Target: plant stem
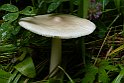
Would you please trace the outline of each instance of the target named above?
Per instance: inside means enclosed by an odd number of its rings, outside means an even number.
[[[73,14],[73,8],[74,8],[73,4],[74,0],[70,0],[70,13]]]
[[[83,18],[87,18],[88,13],[89,5],[90,0],[80,0],[80,2],[78,10],[78,16]],[[86,56],[85,51],[85,44],[83,43],[85,43],[84,39],[85,41],[84,37],[81,37],[79,40],[79,44],[81,47],[80,46],[81,50],[81,54],[83,59],[83,63],[85,64],[85,54]]]
[[[67,72],[60,66],[57,67],[59,68],[63,71],[70,81],[71,83],[75,83],[72,79],[68,74],[69,73],[65,73]]]
[[[53,38],[52,41],[51,55],[50,66],[50,72],[48,73],[51,73],[50,77],[54,75],[57,71],[57,66],[60,64],[61,60],[61,47],[62,49],[61,43],[61,39],[57,38]]]

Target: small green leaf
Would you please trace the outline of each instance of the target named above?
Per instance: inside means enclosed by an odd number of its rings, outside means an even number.
[[[113,71],[117,71],[119,69],[115,68],[117,67],[113,65],[109,65],[104,67],[106,70]]]
[[[54,0],[53,3],[50,4],[47,11],[49,13],[53,11],[59,7],[59,6],[62,2],[62,0]]]
[[[13,30],[13,26],[8,22],[5,22],[1,24],[0,29],[0,40],[5,40],[9,38],[10,38],[12,30]]]
[[[30,78],[34,78],[36,75],[36,73],[34,65],[31,57],[28,57],[14,67],[21,73],[26,76]]]
[[[110,62],[106,60],[102,60],[101,62],[100,60],[99,67],[100,67],[104,68],[110,64]]]
[[[73,4],[75,5],[79,5],[80,1],[78,0],[74,0]]]
[[[98,68],[94,66],[90,65],[89,64],[86,68],[86,72],[85,76],[82,81],[82,83],[93,83],[95,79],[96,75],[98,72]]]
[[[17,12],[18,10],[19,9],[15,6],[10,4],[5,4],[1,6],[0,9],[1,10],[3,10],[11,12]]]
[[[12,32],[13,36],[14,35],[18,34],[20,30],[20,26],[16,26],[15,28],[14,26],[14,30]]]
[[[27,48],[20,48],[20,50],[22,53],[17,59],[20,61],[22,61],[25,57],[28,51],[27,52]]]
[[[0,70],[0,83],[8,83],[9,80],[11,76],[11,74],[2,70]]]
[[[109,78],[106,72],[103,68],[99,68],[98,77],[99,82],[102,83],[100,82],[105,83],[109,83]]]
[[[105,37],[107,31],[107,27],[100,21],[99,20],[96,24],[98,27],[98,31],[99,29],[98,33],[97,31],[98,37],[103,38]]]
[[[21,11],[20,10],[20,14],[27,15],[36,15],[36,12],[34,8],[30,6],[27,6],[26,8]]]
[[[120,72],[118,76],[116,77],[112,83],[122,83],[120,82],[121,80],[124,76],[124,67]]]
[[[4,45],[0,46],[0,52],[4,52],[13,51],[17,48],[12,44],[7,44],[9,45]]]
[[[12,22],[16,20],[18,18],[19,14],[18,12],[16,13],[9,13],[4,16],[3,15],[3,19],[4,21],[8,21]]]
[[[20,79],[22,75],[20,72],[18,75],[17,73],[17,75],[13,82],[11,83],[18,83],[18,82]]]
[[[8,83],[12,83],[12,82],[16,77],[18,73],[17,69],[16,72],[15,70],[8,81]]]

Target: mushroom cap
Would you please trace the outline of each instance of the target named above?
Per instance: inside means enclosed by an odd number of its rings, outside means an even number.
[[[63,39],[66,39],[75,38],[91,34],[95,29],[96,28],[95,24],[90,21],[86,19],[80,18],[76,16],[64,14],[48,14],[44,15],[40,15],[32,17],[28,17],[22,18],[20,19],[19,24],[20,25],[26,29],[37,34],[48,37],[55,37]]]

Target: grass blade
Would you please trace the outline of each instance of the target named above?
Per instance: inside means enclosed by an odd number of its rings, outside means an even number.
[[[59,68],[63,71],[70,81],[71,83],[75,83],[71,78],[62,67],[58,66],[58,68]]]

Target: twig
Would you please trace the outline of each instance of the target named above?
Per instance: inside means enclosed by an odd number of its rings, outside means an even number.
[[[112,23],[107,27],[110,28],[105,38],[104,38],[104,40],[97,55],[98,53],[94,63],[94,66],[96,63],[104,45],[108,37],[111,30],[113,28],[111,27],[113,24],[119,17],[121,14],[118,14],[115,19],[112,21]],[[111,28],[110,27],[111,27]]]

